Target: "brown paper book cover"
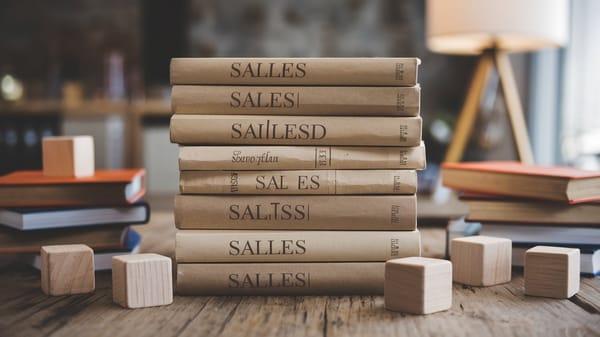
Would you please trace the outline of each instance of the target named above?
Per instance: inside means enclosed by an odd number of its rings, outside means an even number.
[[[384,262],[364,262],[362,263],[251,263],[237,264],[233,263],[223,264],[177,264],[177,293],[181,295],[204,295],[208,296],[223,295],[372,295],[383,294],[384,274]]]
[[[273,115],[265,116],[221,115],[172,115],[170,129],[171,142],[186,145],[340,145],[373,146],[417,146],[421,143],[422,121],[420,117],[352,117],[279,116]]]
[[[176,236],[176,259],[178,263],[275,262],[383,262],[389,259],[413,256],[420,256],[420,232],[416,231],[269,231],[249,230],[233,231],[211,230],[178,230]]]
[[[293,229],[306,230],[416,230],[416,195],[380,196],[338,196],[316,195],[299,196],[279,195],[255,196],[175,195],[175,225],[180,229],[266,229],[289,230]]]
[[[175,85],[172,89],[172,110],[174,114],[269,115],[336,115],[359,116],[367,115],[374,116],[418,116],[420,109],[420,87],[298,87],[228,86],[211,86]]]
[[[411,147],[367,147],[345,146],[209,146],[179,146],[179,170],[299,170],[324,169],[424,169],[426,165],[425,147],[422,141],[419,146]]]
[[[393,194],[415,194],[417,189],[417,175],[415,170],[293,170],[289,171],[180,171],[179,186],[181,194],[236,194],[240,195],[249,194],[326,194],[330,195]]]
[[[368,86],[413,86],[417,84],[418,68],[421,61],[417,58],[172,58],[170,66],[170,74],[171,84],[192,84],[225,85],[229,84],[252,85],[339,85]]]

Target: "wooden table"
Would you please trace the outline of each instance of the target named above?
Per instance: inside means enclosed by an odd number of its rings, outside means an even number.
[[[0,336],[134,336],[138,335],[175,336],[384,336],[530,336],[600,336],[600,278],[582,278],[580,293],[569,300],[556,300],[523,296],[523,273],[514,271],[512,283],[486,288],[453,285],[453,306],[451,310],[426,316],[417,316],[385,311],[382,296],[320,297],[175,297],[171,306],[132,310],[123,309],[112,302],[110,271],[97,273],[96,292],[86,295],[47,297],[41,293],[39,272],[25,266],[12,265],[0,268]],[[154,211],[150,225],[138,227],[144,238],[142,251],[172,255],[174,244],[174,228],[171,211]],[[444,246],[444,231],[439,228],[422,228],[424,256],[443,256]]]

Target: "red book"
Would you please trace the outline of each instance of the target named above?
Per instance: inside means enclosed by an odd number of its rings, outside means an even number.
[[[146,189],[145,170],[141,169],[126,169],[122,170],[97,170],[94,176],[88,177],[45,177],[41,171],[19,171],[0,177],[0,207],[58,206],[112,205],[129,204],[139,200],[144,194]]]
[[[488,162],[442,163],[442,177],[443,185],[460,191],[499,195],[568,202],[572,204],[600,200],[600,172],[585,171],[569,167],[530,165],[509,161],[492,161]]]

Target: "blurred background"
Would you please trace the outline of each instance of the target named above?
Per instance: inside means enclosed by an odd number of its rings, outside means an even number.
[[[150,193],[173,194],[177,187],[177,147],[169,142],[168,123],[170,115],[169,62],[171,57],[261,56],[278,57],[329,57],[416,56],[421,58],[422,113],[429,168],[421,175],[420,190],[427,194],[435,180],[477,61],[477,56],[451,56],[431,53],[426,47],[425,2],[420,0],[303,0],[171,0],[104,0],[2,0],[0,6],[0,175],[17,169],[41,169],[41,140],[42,136],[89,134],[95,136],[97,168],[145,167],[148,171]],[[510,55],[526,117],[536,162],[543,164],[568,164],[595,170],[600,169],[600,48],[597,42],[600,30],[600,1],[578,0],[571,3],[569,44],[562,49]],[[502,100],[495,99],[500,88],[492,88],[488,99],[484,97],[477,124],[464,159],[517,159]]]

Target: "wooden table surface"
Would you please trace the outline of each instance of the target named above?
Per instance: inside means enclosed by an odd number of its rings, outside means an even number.
[[[582,278],[580,293],[569,300],[556,300],[524,296],[522,272],[514,271],[512,282],[504,285],[482,288],[453,285],[453,307],[448,311],[425,316],[408,315],[386,311],[383,307],[383,296],[315,297],[187,297],[175,296],[173,304],[169,306],[132,310],[123,309],[112,302],[110,272],[97,272],[96,290],[93,294],[56,297],[45,296],[40,289],[40,274],[32,268],[13,264],[0,268],[0,336],[143,336],[148,335],[165,336],[260,336],[426,336],[595,336],[600,335],[600,278]],[[174,227],[171,211],[154,211],[150,225],[138,227],[143,236],[142,251],[173,256],[174,238]],[[444,231],[439,228],[422,228],[424,255],[442,257],[444,248]]]

